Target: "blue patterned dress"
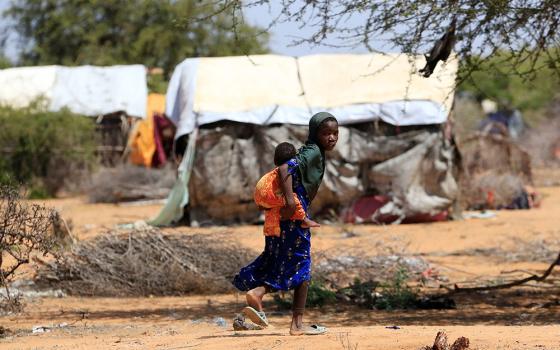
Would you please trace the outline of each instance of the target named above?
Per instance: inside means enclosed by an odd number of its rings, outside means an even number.
[[[273,290],[291,290],[303,282],[311,279],[310,228],[301,228],[301,221],[294,221],[286,220],[280,222],[281,232],[280,237],[269,236],[265,237],[265,248],[261,255],[248,265],[242,268],[233,281],[234,286],[240,290],[247,291],[260,286],[267,286]],[[288,172],[292,177],[292,187],[307,214],[310,201],[304,188],[301,183],[297,169],[298,165],[296,159],[291,159],[288,163]]]

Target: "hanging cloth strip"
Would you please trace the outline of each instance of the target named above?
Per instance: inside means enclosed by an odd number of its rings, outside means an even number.
[[[193,168],[196,151],[196,143],[198,132],[198,128],[195,128],[189,136],[189,141],[181,162],[178,168],[178,175],[175,183],[168,197],[164,206],[156,217],[149,221],[148,224],[155,226],[169,226],[181,219],[183,215],[183,209],[189,202],[189,193],[188,186]]]

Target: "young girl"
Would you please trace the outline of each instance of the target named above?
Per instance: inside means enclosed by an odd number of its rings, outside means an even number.
[[[293,197],[294,192],[306,212],[320,185],[325,171],[325,152],[334,149],[338,139],[338,122],[330,113],[322,112],[314,115],[309,122],[309,136],[305,145],[300,148],[297,156],[278,168],[282,181],[280,185],[287,204],[281,210],[283,220],[280,223],[280,237],[270,236],[265,237],[265,248],[261,255],[247,266],[241,269],[232,282],[239,290],[248,291],[246,297],[248,305],[242,312],[257,324],[266,327],[268,323],[262,305],[263,296],[267,293],[283,290],[294,290],[290,335],[309,335],[326,333],[326,328],[319,326],[303,326],[303,318],[309,282],[311,278],[310,270],[311,266],[310,241],[311,235],[309,228],[302,228],[302,221],[293,221],[285,219],[292,217],[296,207]]]

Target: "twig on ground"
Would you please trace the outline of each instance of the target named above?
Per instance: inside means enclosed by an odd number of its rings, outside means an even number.
[[[531,281],[542,282],[551,274],[553,270],[556,265],[560,265],[560,253],[548,268],[542,275],[532,275],[526,278],[521,279],[512,281],[507,283],[494,285],[490,286],[472,287],[459,287],[456,283],[453,288],[442,285],[441,287],[447,289],[450,294],[485,291],[503,289],[510,288],[515,286],[519,286]]]

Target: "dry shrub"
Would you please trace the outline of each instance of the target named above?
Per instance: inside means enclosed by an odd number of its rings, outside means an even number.
[[[157,169],[141,167],[128,164],[124,164],[113,168],[103,168],[92,177],[92,185],[88,191],[90,201],[96,203],[100,202],[107,203],[114,203],[128,201],[156,199],[161,199],[167,196],[175,181],[175,171],[169,167]]]
[[[348,286],[354,279],[382,281],[390,279],[400,269],[404,269],[411,275],[417,275],[429,268],[429,264],[423,259],[419,257],[392,255],[371,257],[367,257],[356,255],[340,255],[329,257],[323,256],[315,260],[314,273],[314,278],[328,282],[333,286],[338,287]]]
[[[93,239],[77,243],[56,262],[47,263],[38,270],[36,283],[41,286],[60,287],[70,294],[79,295],[118,296],[177,295],[196,293],[201,294],[223,292],[232,289],[231,280],[241,266],[247,263],[253,254],[239,246],[210,235],[165,234],[153,227],[141,230],[134,230],[127,233],[111,232]]]
[[[21,303],[17,296],[11,296],[8,286],[13,279],[17,270],[23,265],[28,264],[33,253],[38,252],[45,255],[54,252],[57,245],[57,232],[53,227],[53,223],[60,220],[57,212],[44,206],[30,205],[22,201],[17,189],[6,186],[0,186],[0,288],[5,288],[6,292],[0,302],[0,309],[4,311],[16,311],[21,309]]]

